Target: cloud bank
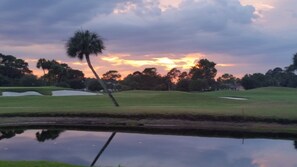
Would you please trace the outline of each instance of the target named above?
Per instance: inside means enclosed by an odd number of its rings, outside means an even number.
[[[237,74],[256,72],[264,72],[270,68],[278,66],[282,67],[290,64],[292,55],[297,51],[297,33],[295,29],[297,25],[297,14],[295,10],[297,4],[292,0],[250,0],[178,0],[174,1],[160,0],[90,0],[86,1],[72,0],[46,0],[42,1],[36,0],[19,1],[15,0],[1,0],[0,5],[0,45],[4,54],[12,54],[22,58],[33,59],[44,57],[50,59],[56,59],[64,61],[77,61],[67,58],[63,44],[76,30],[87,29],[97,32],[105,39],[107,50],[103,56],[95,59],[95,65],[105,64],[100,70],[105,70],[113,68],[125,71],[140,70],[126,61],[121,61],[120,65],[125,67],[114,66],[115,62],[107,61],[102,58],[107,57],[112,58],[112,55],[127,55],[122,59],[145,61],[152,61],[152,66],[155,61],[164,62],[164,66],[160,65],[161,69],[166,70],[173,65],[168,62],[185,58],[189,54],[201,54],[219,64],[242,64],[246,68],[237,69],[236,66],[225,71]],[[149,66],[148,63],[140,67]],[[163,58],[168,58],[165,63]]]

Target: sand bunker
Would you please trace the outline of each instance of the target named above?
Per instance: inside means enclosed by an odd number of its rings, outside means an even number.
[[[220,97],[220,98],[234,100],[249,100],[247,98],[243,98],[235,97]]]
[[[27,91],[25,92],[2,92],[2,96],[41,96],[43,95],[39,93],[34,91]]]
[[[80,91],[66,90],[61,90],[57,91],[52,91],[52,96],[83,96],[102,95],[102,94],[93,93],[89,92]]]
[[[60,90],[58,91],[52,91],[52,96],[86,96],[103,95],[100,93],[94,93],[82,91],[66,90]],[[2,96],[7,96],[5,97],[10,96],[43,96],[43,95],[35,91],[27,91],[25,92],[2,92]]]

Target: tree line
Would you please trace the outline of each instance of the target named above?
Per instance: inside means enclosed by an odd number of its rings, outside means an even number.
[[[273,86],[280,87],[291,87],[296,88],[297,86],[297,77],[296,73],[297,67],[297,53],[293,56],[293,60],[292,64],[284,68],[278,67],[269,70],[264,74],[261,73],[247,74],[241,79],[241,83],[244,87],[246,89],[251,89],[261,87]]]
[[[277,67],[269,70],[265,74],[260,73],[248,74],[241,78],[237,78],[231,74],[224,74],[216,79],[217,72],[216,63],[205,59],[201,59],[188,70],[190,71],[181,71],[177,68],[173,68],[164,75],[159,74],[156,67],[146,68],[142,71],[136,71],[123,78],[119,72],[115,70],[108,71],[102,75],[102,80],[105,81],[107,87],[110,91],[131,90],[161,90],[198,91],[208,91],[224,89],[231,89],[235,90],[241,88],[250,89],[269,86],[286,87],[297,87],[297,76],[295,73],[297,69],[297,54],[294,54],[292,64],[284,68]],[[91,78],[86,78],[83,72],[79,70],[71,68],[69,65],[53,60],[39,59],[36,64],[37,68],[43,71],[43,75],[39,77],[35,76],[29,68],[28,63],[24,60],[15,57],[11,55],[0,54],[0,86],[55,86],[66,87],[76,89],[86,89],[92,91],[99,91],[103,89],[97,79]]]

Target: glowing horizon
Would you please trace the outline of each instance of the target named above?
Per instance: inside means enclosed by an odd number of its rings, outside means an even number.
[[[111,54],[103,56],[100,56],[100,60],[92,58],[93,62],[94,69],[101,75],[109,70],[116,70],[121,74],[122,75],[122,79],[128,75],[136,71],[142,71],[146,68],[151,67],[155,67],[161,75],[166,75],[166,73],[173,68],[176,68],[182,71],[189,72],[190,68],[194,66],[196,62],[207,57],[206,55],[199,53],[192,53],[181,56],[181,55],[176,56],[172,54],[167,54],[171,56],[180,57],[178,58],[169,58],[169,56],[160,57],[156,57],[156,55],[146,55],[152,58],[138,60],[134,59],[128,59],[132,55],[118,54]],[[94,77],[88,66],[86,62],[82,61],[69,61],[55,60],[60,63],[64,63],[68,64],[71,68],[76,69],[83,71],[86,77]],[[32,69],[33,73],[39,77],[43,75],[42,69],[35,68],[38,59],[25,59],[25,61],[29,63],[30,67],[34,67]],[[232,64],[220,63],[214,62],[218,64],[216,64],[216,68],[221,68],[235,67],[237,64]],[[130,68],[127,70],[117,70],[118,69],[122,67]],[[218,74],[224,74],[220,70]],[[108,66],[104,65],[104,64],[108,63]],[[212,62],[213,60],[208,59]]]

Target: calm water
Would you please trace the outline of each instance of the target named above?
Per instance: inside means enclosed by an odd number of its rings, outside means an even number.
[[[117,133],[94,166],[108,167],[112,166],[139,167],[195,167],[199,166],[204,167],[216,167],[220,166],[231,167],[252,167],[256,166],[263,167],[297,167],[297,151],[292,140],[251,139],[243,139],[220,138],[197,137],[141,134]],[[43,160],[56,161],[89,166],[111,134],[107,132],[66,131],[55,131],[27,130],[13,136],[13,133],[0,134],[0,160]]]

